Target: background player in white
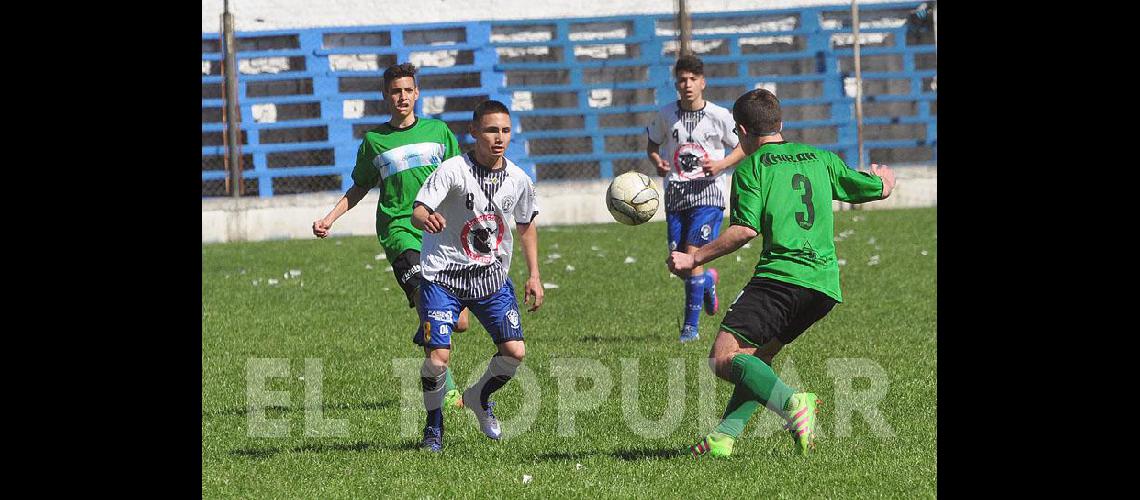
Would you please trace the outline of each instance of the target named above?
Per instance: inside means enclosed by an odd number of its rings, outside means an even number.
[[[485,435],[497,440],[502,434],[488,397],[511,379],[525,356],[525,347],[513,282],[507,277],[512,253],[511,218],[515,221],[529,273],[525,288],[525,303],[532,304],[529,311],[536,311],[543,304],[544,294],[538,267],[537,227],[532,223],[538,212],[534,186],[527,174],[504,156],[510,141],[512,127],[508,108],[499,101],[489,100],[481,103],[474,110],[470,132],[477,142],[473,151],[446,161],[428,177],[416,198],[412,224],[425,231],[421,258],[422,280],[419,299],[424,313],[422,326],[412,340],[424,348],[425,359],[421,372],[427,420],[421,447],[436,452],[441,451],[443,443],[443,416],[441,408],[445,375],[450,359],[452,330],[461,309],[469,307],[489,333],[498,348],[486,371],[476,384],[464,391],[464,404],[474,412]]]
[[[684,55],[675,63],[674,72],[679,99],[661,108],[655,115],[648,128],[647,154],[660,176],[667,177],[665,197],[669,250],[692,253],[718,236],[726,202],[725,170],[739,162],[744,156],[733,130],[735,123],[729,110],[705,100],[702,94],[706,86],[702,61],[694,55]],[[698,327],[702,306],[710,317],[718,312],[719,304],[715,289],[718,276],[716,269],[696,266],[690,271],[673,271],[677,276],[685,280],[686,295],[684,321],[680,334],[681,343],[699,339]],[[733,148],[726,158],[723,148]]]

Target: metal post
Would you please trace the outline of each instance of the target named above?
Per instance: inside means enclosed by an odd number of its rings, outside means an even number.
[[[855,101],[857,133],[857,166],[858,170],[862,171],[864,167],[863,140],[863,122],[862,89],[860,47],[859,22],[857,0],[852,0],[852,26],[854,38],[854,63],[856,79],[856,96]]]
[[[226,132],[226,149],[230,174],[229,187],[234,198],[240,197],[243,190],[240,145],[240,116],[237,102],[238,98],[236,52],[236,46],[234,40],[233,17],[228,9],[228,0],[225,0],[222,18],[223,30],[223,49],[225,62],[223,66]]]
[[[679,0],[677,19],[680,35],[680,44],[678,56],[692,54],[691,45],[692,32],[690,15],[687,6],[686,0]]]
[[[937,1],[932,2],[932,19],[933,29],[935,48],[937,53]]]

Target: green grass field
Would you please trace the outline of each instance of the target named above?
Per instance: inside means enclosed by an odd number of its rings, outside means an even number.
[[[810,389],[822,397],[817,452],[806,458],[794,455],[791,441],[770,412],[758,410],[728,460],[689,457],[686,450],[715,424],[732,389],[726,381],[713,382],[705,361],[723,314],[751,275],[762,240],[712,263],[720,272],[721,314],[702,317],[700,341],[683,345],[677,342],[683,299],[683,283],[666,272],[665,224],[540,227],[539,238],[542,280],[558,287],[546,289],[546,303],[538,312],[521,315],[527,343],[526,371],[493,396],[508,437],[497,443],[483,437],[468,410],[446,411],[445,452],[437,456],[416,450],[423,419],[414,366],[423,353],[409,341],[416,321],[372,236],[202,246],[202,492],[204,497],[498,497],[502,496],[615,497],[930,497],[936,495],[936,232],[936,211],[932,209],[838,212],[836,229],[845,301],[776,357],[775,370],[794,387]],[[475,382],[495,347],[472,315],[472,329],[455,335],[452,366],[461,387]],[[289,425],[283,437],[262,437],[265,428],[250,424],[247,408],[250,386],[289,398],[265,412],[268,418]],[[306,436],[306,426],[319,422],[307,406],[345,424],[338,436]],[[289,375],[251,385],[246,368],[261,363],[285,364]],[[556,378],[554,367],[594,367],[599,380]],[[520,297],[527,270],[517,242],[511,275]],[[598,407],[574,413],[566,409],[592,402]],[[633,412],[658,423],[634,423]],[[322,378],[305,370],[320,365]],[[886,389],[885,398],[865,396]]]

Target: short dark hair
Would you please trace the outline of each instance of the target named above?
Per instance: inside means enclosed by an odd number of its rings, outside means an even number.
[[[739,97],[735,102],[732,109],[732,114],[735,121],[746,128],[750,135],[768,135],[779,131],[780,122],[782,122],[782,113],[779,100],[772,92],[762,88],[750,91]]]
[[[687,54],[680,57],[675,64],[673,73],[674,77],[682,71],[689,71],[696,75],[704,75],[703,63],[701,59],[694,55],[690,54]]]
[[[417,71],[416,67],[410,63],[401,63],[403,64],[393,65],[388,67],[383,74],[384,84],[384,92],[386,93],[392,81],[405,77],[411,77],[415,80],[415,75]]]
[[[482,117],[487,114],[498,113],[510,114],[508,107],[498,100],[485,100],[476,106],[473,113],[473,123],[478,123]]]

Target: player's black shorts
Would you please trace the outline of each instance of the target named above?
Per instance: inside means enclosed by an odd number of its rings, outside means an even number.
[[[398,256],[392,264],[393,270],[396,280],[405,293],[410,309],[415,307],[414,299],[421,281],[420,252],[415,250],[406,250]]]
[[[819,291],[764,277],[753,277],[744,288],[741,294],[731,306],[722,323],[721,328],[759,347],[767,343],[773,338],[779,339],[783,344],[789,344],[813,324],[824,317],[837,304],[835,300]]]

